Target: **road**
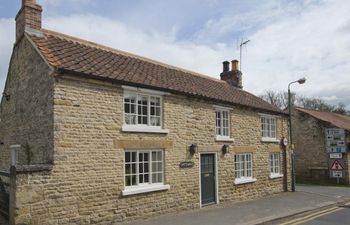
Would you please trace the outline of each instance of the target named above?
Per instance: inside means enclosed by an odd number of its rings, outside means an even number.
[[[346,225],[350,225],[350,188],[346,187],[337,187],[315,186],[298,186],[297,190],[301,192],[307,193],[311,193],[320,197],[330,197],[334,199],[339,199],[338,203],[325,207],[292,216],[278,220],[268,222],[263,224],[276,225],[274,224],[285,225]]]
[[[307,213],[303,213],[303,214],[299,216],[295,216],[277,221],[272,222],[267,224],[290,225],[350,225],[350,203],[345,204],[337,206],[337,205],[332,206],[321,209],[315,210],[311,212]]]

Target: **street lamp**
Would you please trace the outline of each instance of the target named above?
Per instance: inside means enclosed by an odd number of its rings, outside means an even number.
[[[292,187],[291,185],[292,192],[295,192],[295,173],[294,156],[294,148],[292,140],[292,122],[291,105],[291,98],[290,85],[294,83],[304,84],[306,82],[306,78],[304,77],[302,78],[301,78],[288,84],[288,100],[289,118],[289,131],[290,139],[289,137],[290,143],[290,145],[292,149],[293,150],[291,159],[292,167]]]

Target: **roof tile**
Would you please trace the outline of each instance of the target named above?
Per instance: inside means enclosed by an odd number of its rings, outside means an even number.
[[[310,115],[315,118],[320,120],[331,124],[336,127],[345,129],[350,130],[350,116],[348,116],[336,113],[329,112],[325,112],[314,110],[303,108],[297,107],[296,110],[297,110]]]
[[[248,92],[230,85],[224,81],[172,66],[139,56],[134,55],[121,51],[55,32],[42,29],[44,37],[39,37],[29,34],[30,37],[47,60],[54,68],[80,73],[101,78],[112,79],[116,81],[125,82],[137,85],[141,85],[169,91],[179,92],[184,94],[198,96],[233,104],[237,104],[260,109],[276,113],[283,113],[281,110],[274,106]]]

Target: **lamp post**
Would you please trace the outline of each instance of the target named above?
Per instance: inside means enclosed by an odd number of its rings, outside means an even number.
[[[291,99],[291,95],[290,88],[291,84],[296,83],[303,84],[306,82],[306,78],[304,77],[305,78],[301,78],[288,84],[288,100],[289,118],[289,131],[290,139],[289,137],[290,143],[290,145],[293,151],[291,156],[292,170],[292,182],[291,186],[292,192],[295,192],[295,173],[294,156],[294,148],[292,140],[292,121],[291,106],[292,108]]]

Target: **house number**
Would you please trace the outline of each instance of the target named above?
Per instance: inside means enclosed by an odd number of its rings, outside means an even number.
[[[194,162],[192,161],[186,161],[182,162],[179,164],[180,168],[192,168],[194,166]]]

